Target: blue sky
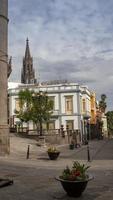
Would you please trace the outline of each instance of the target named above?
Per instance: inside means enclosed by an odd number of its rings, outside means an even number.
[[[34,66],[37,78],[40,78],[40,81],[59,79],[68,79],[66,80],[77,82],[81,84],[88,85],[89,89],[96,91],[98,100],[103,92],[107,95],[108,109],[113,109],[112,101],[113,101],[113,0],[104,0],[31,0],[9,0],[9,53],[13,58],[13,71],[10,78],[11,81],[20,81],[20,74],[22,66],[22,61],[25,51],[26,38],[28,37],[30,46],[31,54],[33,56]]]

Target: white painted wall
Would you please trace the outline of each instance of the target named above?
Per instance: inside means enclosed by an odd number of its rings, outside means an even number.
[[[55,118],[55,129],[59,129],[61,124],[65,125],[64,126],[64,129],[66,129],[66,120],[73,120],[74,122],[74,129],[81,129],[81,107],[80,109],[81,103],[81,98],[85,98],[86,100],[86,112],[90,112],[90,92],[85,87],[81,87],[77,84],[71,83],[73,84],[63,85],[52,85],[40,87],[36,86],[36,87],[31,85],[31,86],[28,87],[32,90],[32,89],[38,92],[39,90],[42,91],[46,91],[48,94],[48,96],[54,96],[55,98],[55,110],[60,112],[60,116],[57,118]],[[18,88],[10,89],[9,91],[10,95],[12,92],[13,96],[12,96],[9,97],[9,104],[10,116],[14,115],[15,105],[15,98],[17,98],[18,97],[13,94],[18,92],[21,88],[22,90],[22,87],[16,87]],[[65,110],[65,96],[69,96],[72,95],[73,97],[73,114],[71,115],[66,115]],[[82,93],[82,91],[88,91],[84,94]],[[81,92],[77,92],[78,89],[82,90],[81,91]],[[26,84],[23,88],[27,88]],[[59,95],[60,97],[60,102],[59,101]],[[61,106],[61,111],[60,109],[60,105]],[[61,105],[60,104],[59,103],[61,103]]]
[[[64,125],[64,129],[66,129],[66,120],[73,120],[74,122],[74,129],[78,129],[78,116],[62,116],[62,124]]]

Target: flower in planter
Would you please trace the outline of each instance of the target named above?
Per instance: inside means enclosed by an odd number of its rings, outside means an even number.
[[[77,161],[74,161],[74,162],[71,168],[68,167],[68,166],[63,170],[62,175],[58,178],[64,179],[62,180],[75,181],[80,181],[88,179],[88,176],[87,171],[89,167],[89,166],[84,165],[86,164],[81,164]]]
[[[48,152],[52,153],[59,152],[59,151],[56,147],[52,146],[53,147],[49,147],[47,151]]]
[[[80,164],[78,161],[74,161],[74,162],[71,168],[68,167],[68,166],[63,170],[62,175],[57,178],[56,176],[56,180],[60,181],[62,186],[63,186],[63,188],[67,194],[68,196],[73,197],[80,197],[83,192],[85,189],[87,185],[88,181],[92,180],[93,178],[94,177],[87,174],[87,172],[88,168],[90,167],[84,164]]]
[[[55,148],[57,147],[49,147],[47,151],[48,155],[51,160],[56,160],[58,157],[60,153],[61,152],[57,149]]]

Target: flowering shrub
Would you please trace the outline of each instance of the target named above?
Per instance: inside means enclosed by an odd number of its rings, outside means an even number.
[[[90,167],[88,166],[87,166],[84,164],[80,164],[79,162],[75,161],[74,162],[71,168],[70,168],[67,166],[63,171],[61,176],[60,177],[61,179],[66,180],[73,181],[77,181],[86,180],[88,177],[87,173],[86,173],[88,168]]]
[[[47,151],[52,153],[53,151],[53,153],[58,152],[60,151],[55,147],[53,146],[51,147],[49,147]]]

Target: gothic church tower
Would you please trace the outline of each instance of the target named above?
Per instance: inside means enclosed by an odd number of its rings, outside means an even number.
[[[36,83],[35,74],[35,72],[33,68],[33,58],[32,58],[30,53],[29,42],[27,38],[26,43],[25,57],[23,59],[23,66],[21,74],[21,83],[28,84],[32,84]]]

